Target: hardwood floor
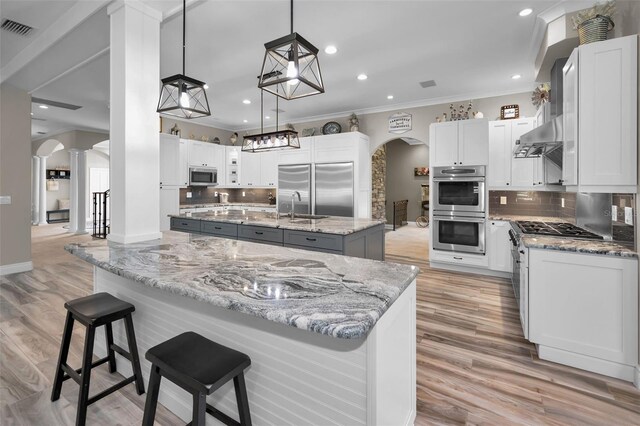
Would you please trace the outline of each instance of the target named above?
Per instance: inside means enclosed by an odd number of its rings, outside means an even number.
[[[387,260],[418,265],[421,270],[418,280],[417,333],[418,425],[451,424],[640,425],[640,392],[628,383],[537,359],[534,346],[523,338],[517,311],[510,284],[507,280],[433,270],[428,265],[427,230],[408,226],[387,234]],[[59,224],[33,228],[33,272],[0,277],[0,421],[1,425],[71,425],[76,421],[77,385],[65,382],[61,399],[54,404],[48,399],[64,321],[64,301],[92,293],[92,269],[88,264],[64,252],[63,245],[71,241],[90,240],[90,236],[70,236]],[[145,396],[138,396],[132,386],[128,386],[88,408],[88,425],[139,425],[141,420]],[[92,394],[106,388],[120,379],[107,373],[106,367],[98,367],[92,375]],[[70,364],[79,365],[83,339],[81,328],[76,328],[72,342]],[[183,424],[173,414],[159,406],[156,420],[161,425]]]

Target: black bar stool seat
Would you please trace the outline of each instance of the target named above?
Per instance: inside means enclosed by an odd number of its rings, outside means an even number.
[[[65,325],[52,391],[51,400],[55,401],[59,399],[63,382],[70,378],[80,385],[76,422],[78,426],[85,425],[87,408],[91,404],[114,392],[130,383],[135,382],[137,393],[141,395],[145,391],[133,325],[132,314],[135,310],[134,305],[119,299],[107,293],[97,293],[92,295],[66,302],[64,306],[67,310]],[[96,395],[89,397],[91,369],[108,362],[110,374],[117,372],[115,355],[116,351],[131,362],[134,374]],[[82,367],[74,370],[67,363],[68,354],[75,320],[86,327]],[[105,326],[107,356],[92,362],[95,331],[98,326]],[[112,322],[124,319],[129,351],[113,343]]]
[[[251,421],[244,377],[244,370],[252,364],[248,355],[214,342],[194,332],[186,332],[149,349],[145,355],[152,365],[143,421],[143,425],[153,426],[161,377],[164,377],[192,394],[194,403],[192,426],[205,425],[205,413],[209,413],[223,423],[229,425],[251,425]],[[240,419],[240,423],[206,403],[206,396],[211,394],[233,378]]]

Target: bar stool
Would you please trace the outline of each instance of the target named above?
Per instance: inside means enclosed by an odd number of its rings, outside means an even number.
[[[161,378],[164,377],[193,395],[193,419],[190,426],[205,426],[205,413],[208,413],[226,425],[251,426],[250,413],[243,372],[251,363],[249,356],[216,343],[194,332],[185,332],[148,350],[145,356],[152,364],[142,426],[153,426]],[[206,396],[211,394],[233,378],[240,420],[239,423],[206,402]]]
[[[70,378],[80,385],[76,421],[76,425],[84,425],[86,421],[86,414],[88,405],[92,404],[126,385],[135,381],[137,393],[140,395],[144,393],[144,384],[142,375],[132,319],[132,313],[135,309],[134,305],[121,300],[107,293],[97,293],[92,295],[73,300],[65,303],[67,313],[62,341],[52,390],[51,401],[55,401],[59,399],[63,382]],[[110,374],[116,372],[115,351],[132,362],[133,375],[90,398],[89,393],[91,369],[107,362]],[[75,320],[86,326],[85,342],[81,368],[74,370],[67,364],[68,354]],[[94,362],[92,360],[95,332],[96,328],[105,325],[107,356]],[[112,323],[124,318],[129,349],[129,353],[113,342]]]

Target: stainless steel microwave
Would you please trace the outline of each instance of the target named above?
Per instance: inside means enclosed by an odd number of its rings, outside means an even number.
[[[190,167],[189,170],[189,186],[214,186],[218,185],[217,174],[217,169],[212,167]]]

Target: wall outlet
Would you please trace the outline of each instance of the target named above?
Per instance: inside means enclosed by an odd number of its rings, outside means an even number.
[[[11,203],[11,196],[0,196],[0,205],[10,205]]]
[[[192,192],[187,192],[186,194],[186,198],[192,198],[193,195]]]
[[[629,207],[625,207],[624,209],[625,215],[625,223],[629,225],[633,225],[633,208]]]
[[[505,196],[500,196],[500,204],[502,205],[506,205],[507,203],[507,197]]]
[[[612,205],[611,208],[611,213],[612,221],[615,222],[617,221],[618,209],[616,205]]]
[[[564,208],[565,206],[565,199],[563,198],[561,198],[561,207]]]
[[[216,197],[218,197],[218,193],[216,190],[214,193],[215,198]]]

